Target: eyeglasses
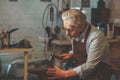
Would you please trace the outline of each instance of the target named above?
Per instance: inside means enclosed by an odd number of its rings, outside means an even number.
[[[63,29],[69,32],[72,32],[80,27],[82,24],[80,24],[76,26],[68,25],[71,27],[68,29],[65,28]]]
[[[71,26],[71,28],[69,29],[64,28],[64,30],[70,32],[70,33],[74,31],[76,28],[77,27]]]
[[[64,28],[64,30],[69,32],[70,33],[76,30],[82,25],[83,25],[84,21],[83,23],[78,24],[80,25],[75,26],[69,25],[70,27],[70,29],[68,29]]]

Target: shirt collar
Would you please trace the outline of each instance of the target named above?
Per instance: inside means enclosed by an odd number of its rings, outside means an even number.
[[[84,42],[85,37],[88,27],[90,24],[88,24],[86,28],[82,34],[81,34],[79,38],[74,38],[74,40]]]

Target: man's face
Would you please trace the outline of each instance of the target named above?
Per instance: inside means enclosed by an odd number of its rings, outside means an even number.
[[[66,35],[72,38],[73,37],[77,38],[78,37],[79,37],[81,32],[80,27],[76,27],[68,24],[66,23],[64,23],[64,27]]]

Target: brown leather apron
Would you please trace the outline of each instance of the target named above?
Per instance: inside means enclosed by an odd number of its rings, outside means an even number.
[[[84,42],[82,43],[79,41],[73,40],[73,50],[74,48],[73,52],[74,52],[72,59],[71,59],[74,64],[73,63],[74,67],[75,67],[80,65],[86,62],[87,58],[86,47],[86,42],[91,28],[90,24],[89,26],[86,33]],[[94,72],[93,70],[93,73],[89,75],[87,75],[89,76],[84,79],[80,79],[79,77],[75,77],[72,79],[69,80],[110,80],[111,74],[112,71],[110,66],[109,65],[102,62],[100,62],[96,68]]]
[[[87,58],[86,45],[87,38],[90,31],[90,27],[91,28],[89,25],[87,32],[86,33],[85,39],[83,43],[79,41],[73,40],[73,53],[74,53],[71,59],[72,61],[73,59],[74,64],[75,62],[74,67],[75,67],[84,63],[85,63]]]

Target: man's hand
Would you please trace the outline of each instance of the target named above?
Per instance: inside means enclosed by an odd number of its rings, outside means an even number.
[[[78,75],[73,71],[71,70],[66,71],[61,69],[57,67],[53,68],[49,68],[47,71],[47,75],[49,76],[48,79],[49,80],[62,79],[64,79]]]
[[[66,71],[65,73],[65,71],[60,69],[61,68],[56,67],[54,68],[49,68],[47,72],[48,76],[51,76],[47,78],[49,79],[47,80],[52,80],[60,78],[59,79],[65,78]]]
[[[68,62],[72,56],[72,54],[64,53],[66,54],[62,54],[58,56],[62,59],[60,59],[62,63],[63,62]]]

